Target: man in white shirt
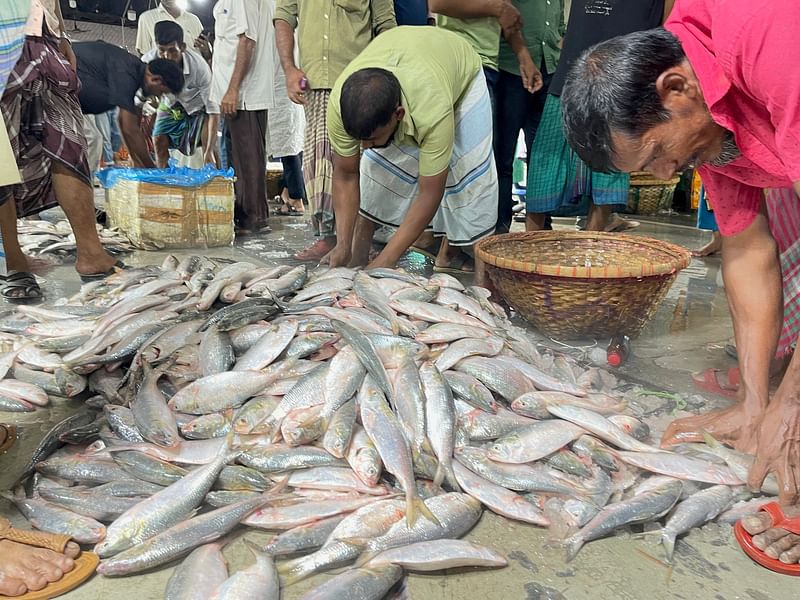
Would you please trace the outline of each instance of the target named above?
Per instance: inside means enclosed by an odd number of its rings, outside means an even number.
[[[216,145],[219,120],[219,106],[209,99],[212,78],[211,69],[200,54],[186,47],[183,30],[176,22],[163,21],[156,24],[154,33],[158,49],[149,51],[141,58],[146,64],[159,57],[170,60],[181,66],[184,77],[184,87],[177,96],[165,95],[161,100],[153,129],[153,135],[158,168],[166,168],[171,148],[191,157],[197,147],[204,147],[204,162],[217,165]]]
[[[266,198],[266,156],[265,139],[267,124],[267,111],[274,106],[275,33],[272,23],[274,0],[219,0],[214,8],[215,26],[215,48],[213,58],[211,101],[218,103],[231,135],[231,161],[237,177],[235,187],[236,194],[235,219],[238,235],[244,235],[264,230],[267,226],[268,212]]]
[[[201,36],[203,29],[202,23],[197,16],[178,7],[176,0],[162,0],[157,8],[146,11],[139,15],[137,33],[136,48],[139,55],[143,55],[157,47],[154,31],[156,23],[163,21],[172,21],[178,23],[184,31],[184,43],[190,48],[194,47],[195,40]]]

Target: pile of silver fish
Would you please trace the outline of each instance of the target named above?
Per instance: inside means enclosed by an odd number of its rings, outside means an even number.
[[[484,509],[558,534],[571,560],[585,544],[630,526],[665,520],[659,532],[669,561],[679,536],[714,519],[729,520],[756,510],[768,497],[753,498],[743,486],[751,459],[712,440],[666,451],[651,443],[648,425],[628,414],[614,375],[534,343],[480,287],[466,287],[448,274],[425,278],[397,270],[262,266],[193,256],[181,261],[169,256],[160,267],[131,268],[86,285],[73,297],[47,305],[23,306],[0,320],[9,351],[0,356],[0,409],[37,411],[51,396],[84,397],[87,409],[56,425],[35,452],[18,486],[4,493],[36,528],[66,534],[93,547],[102,559],[98,572],[108,577],[134,574],[183,559],[168,584],[166,598],[279,598],[281,588],[320,572],[347,567],[305,598],[380,598],[407,573],[458,567],[503,567],[506,559],[493,550],[461,540],[479,520]],[[228,541],[250,527],[276,533],[264,548],[252,545],[254,563],[230,575],[220,551]],[[775,480],[767,480],[764,493],[777,493]]]
[[[75,255],[77,251],[75,236],[68,221],[64,220],[53,222],[42,220],[22,219],[17,221],[19,243],[24,253],[31,256],[53,256],[61,258]],[[111,254],[119,254],[131,252],[134,248],[127,237],[117,229],[110,229],[97,225],[98,234],[101,243]]]

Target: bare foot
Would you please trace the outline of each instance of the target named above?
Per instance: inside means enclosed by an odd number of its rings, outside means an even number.
[[[0,543],[0,594],[7,596],[18,596],[30,591],[37,591],[42,589],[50,583],[60,580],[64,574],[74,568],[74,559],[80,552],[79,546],[72,541],[68,544],[64,554],[45,549],[30,546],[2,539]]]
[[[760,512],[742,519],[742,527],[753,536],[753,544],[771,558],[776,559],[788,564],[793,564],[800,561],[800,536],[793,534],[782,528],[772,528],[772,517],[767,512]],[[789,518],[800,516],[800,506],[783,507],[784,514]]]
[[[714,255],[720,252],[722,247],[722,239],[719,232],[712,232],[712,238],[710,242],[700,248],[691,251],[692,256],[699,257],[705,257]]]
[[[749,407],[744,403],[740,402],[730,408],[714,411],[701,415],[679,419],[671,423],[663,435],[661,442],[662,448],[686,442],[704,442],[704,431],[722,442],[730,445],[742,452],[754,454],[757,446],[757,430],[764,412],[757,412]]]
[[[76,262],[75,268],[79,275],[89,275],[102,274],[108,272],[115,266],[117,259],[104,251],[96,256],[81,255]]]

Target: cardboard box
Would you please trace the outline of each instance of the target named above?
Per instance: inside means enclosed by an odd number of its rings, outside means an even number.
[[[143,249],[197,248],[218,247],[232,244],[234,239],[234,189],[233,180],[217,177],[200,187],[178,187],[120,179],[106,190],[106,208],[110,227],[117,227],[126,234],[134,245]]]

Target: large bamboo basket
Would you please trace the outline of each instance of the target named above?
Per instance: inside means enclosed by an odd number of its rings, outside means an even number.
[[[656,179],[647,173],[641,172],[631,173],[627,207],[628,212],[643,215],[656,215],[659,211],[671,209],[675,189],[680,180],[680,176],[675,176],[669,180]]]
[[[619,333],[635,337],[654,314],[680,270],[686,267],[691,259],[689,251],[681,247],[654,239],[610,233],[553,231],[500,234],[477,243],[476,254],[485,263],[491,281],[510,306],[546,335],[563,339],[590,337],[610,337]]]

